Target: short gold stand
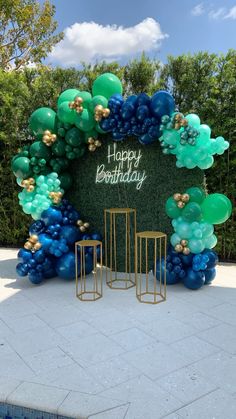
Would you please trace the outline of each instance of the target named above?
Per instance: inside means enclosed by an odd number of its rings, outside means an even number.
[[[102,242],[94,240],[83,240],[75,243],[75,258],[76,280],[76,296],[82,301],[94,301],[102,297]],[[93,281],[87,280],[86,270],[85,249],[87,247],[93,247]],[[78,279],[78,248],[80,248],[80,290],[79,292]],[[97,262],[98,264],[97,255],[97,247],[100,247],[100,262],[99,260],[100,268],[100,274],[97,273]],[[90,282],[90,284],[87,283]]]
[[[105,238],[105,254],[106,276],[106,282],[109,287],[113,289],[121,289],[123,290],[128,289],[136,285],[135,282],[135,275],[131,273],[131,217],[133,214],[133,229],[134,227],[133,243],[135,242],[136,224],[136,210],[129,208],[112,208],[110,209],[105,209],[104,212]],[[117,246],[116,223],[116,216],[120,216],[125,215],[125,270],[124,274],[120,274],[118,279],[117,264]],[[109,230],[107,227],[109,222]],[[108,251],[109,253],[109,259],[108,256]]]
[[[160,269],[159,281],[160,280],[159,286],[157,291],[156,267],[157,257],[157,251],[158,253],[160,266],[161,268],[162,255],[164,256],[165,266],[166,267],[166,243],[167,237],[165,233],[160,232],[148,231],[142,232],[136,233],[135,254],[135,266],[136,288],[136,295],[138,300],[143,303],[156,304],[166,300],[166,268],[165,268],[163,276]],[[148,258],[148,240],[154,239],[154,268],[152,267],[154,271],[154,276],[149,273]],[[143,255],[145,262],[145,269],[142,269],[142,265]],[[142,240],[146,241],[145,242],[145,250],[143,253],[143,245]]]

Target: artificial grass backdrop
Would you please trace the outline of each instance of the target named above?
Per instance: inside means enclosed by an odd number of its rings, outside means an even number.
[[[115,207],[137,208],[137,231],[153,230],[162,231],[170,235],[173,231],[170,220],[165,213],[165,203],[168,197],[176,192],[184,193],[187,188],[193,186],[202,186],[204,179],[204,172],[199,169],[187,170],[189,169],[178,169],[175,164],[176,160],[175,156],[167,156],[163,155],[159,141],[145,147],[139,143],[137,139],[130,138],[116,144],[118,152],[131,150],[136,151],[136,155],[141,151],[143,157],[140,158],[138,168],[132,167],[132,171],[137,170],[142,174],[144,170],[147,177],[138,191],[136,188],[136,183],[119,183],[115,184],[97,183],[95,181],[98,166],[104,164],[106,171],[112,171],[120,163],[112,161],[108,162],[107,156],[109,144],[112,152],[114,142],[108,138],[102,140],[102,147],[93,152],[86,152],[83,157],[72,163],[71,168],[71,172],[73,175],[73,185],[67,195],[68,199],[74,204],[77,209],[81,210],[81,217],[83,221],[89,221],[92,229],[99,231],[104,237],[104,209]],[[120,271],[124,271],[124,247],[125,243],[124,236],[125,219],[123,215],[123,218],[117,218],[117,252],[118,266]],[[127,163],[124,161],[123,171],[127,172]]]

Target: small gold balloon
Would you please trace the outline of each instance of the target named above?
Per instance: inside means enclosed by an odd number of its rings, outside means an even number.
[[[187,203],[188,202],[190,198],[189,194],[186,193],[182,195],[182,199],[181,200],[185,203]]]
[[[103,109],[103,106],[98,104],[97,106],[96,104],[95,111],[95,112],[99,113],[103,111],[104,107]]]
[[[90,144],[88,148],[90,150],[88,151],[94,152],[96,150],[96,146],[94,144]]]
[[[188,241],[184,239],[182,240],[181,240],[180,244],[184,247],[186,247],[188,245]]]
[[[94,144],[96,147],[100,147],[101,146],[101,142],[98,140],[97,139],[94,143]]]
[[[30,236],[29,241],[32,243],[36,243],[38,240],[38,236],[35,234],[34,234]]]
[[[177,204],[178,208],[182,209],[185,205],[185,203],[181,201],[177,201],[179,202]]]
[[[28,192],[30,192],[34,191],[34,186],[33,185],[29,185],[29,187],[27,189]]]
[[[77,96],[75,99],[75,103],[79,105],[80,105],[84,102],[83,101],[82,97]]]
[[[82,226],[83,225],[83,221],[81,220],[77,220],[77,224],[78,226]]]
[[[42,246],[43,245],[39,242],[38,242],[34,245],[34,249],[35,251],[39,250]]]
[[[91,137],[89,137],[88,140],[88,144],[93,144],[94,143],[94,139]]]
[[[28,241],[24,244],[24,248],[28,250],[31,250],[33,246],[33,244]]]
[[[80,225],[80,230],[81,232],[85,232],[86,230],[85,226],[83,224],[81,227]]]
[[[87,230],[88,229],[90,225],[88,224],[90,223],[86,222],[85,221],[84,226]]]
[[[109,117],[110,113],[110,109],[108,108],[104,108],[103,111],[103,117],[105,118]]]
[[[186,255],[190,254],[190,249],[188,247],[184,247],[183,252],[184,255]]]
[[[180,201],[181,197],[181,194],[179,193],[175,193],[173,196],[174,200],[176,201]]]
[[[175,247],[175,251],[178,252],[182,252],[183,250],[183,248],[181,244],[177,244]]]

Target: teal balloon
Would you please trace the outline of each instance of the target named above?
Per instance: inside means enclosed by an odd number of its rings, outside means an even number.
[[[68,123],[73,124],[75,120],[76,114],[76,113],[75,109],[70,109],[69,104],[71,102],[66,101],[64,102],[63,102],[58,106],[58,110],[57,115],[59,120],[64,123]]]
[[[187,222],[183,220],[178,222],[176,227],[175,228],[176,232],[181,238],[182,239],[188,239],[192,236],[192,232],[191,225]]]
[[[93,84],[92,88],[92,92],[93,96],[95,96],[100,95],[106,97],[108,100],[112,95],[117,94],[122,94],[123,90],[121,82],[117,76],[111,73],[105,73],[96,78],[96,79]]]
[[[216,246],[217,242],[217,238],[215,234],[213,234],[204,240],[205,248],[211,249]]]
[[[181,238],[177,233],[173,233],[175,234],[172,234],[170,241],[173,247],[174,247],[178,244],[180,243],[181,239]]]
[[[42,137],[45,130],[48,130],[52,132],[50,133],[55,133],[56,129],[56,115],[55,111],[50,108],[44,107],[40,108],[39,108],[33,112],[29,119],[29,127],[31,131],[35,136]]]
[[[205,192],[202,188],[196,187],[191,187],[187,189],[186,192],[190,197],[190,202],[195,202],[199,204],[201,204],[205,198],[206,197],[206,193]]]
[[[202,211],[201,207],[198,203],[194,202],[188,202],[190,203],[186,204],[182,211],[182,214],[181,214],[184,219],[190,222],[195,221],[200,221],[202,217]]]
[[[189,114],[185,116],[185,120],[186,118],[189,124],[190,125],[194,128],[196,128],[196,129],[200,127],[200,119],[198,115],[196,114]]]
[[[202,237],[205,239],[211,236],[214,232],[214,226],[211,224],[206,222],[202,222],[201,224],[200,222],[200,226],[202,233]]]
[[[223,194],[215,193],[216,194],[211,194],[206,197],[201,206],[202,208],[203,217],[204,221],[208,222],[212,224],[220,224],[226,221],[230,216],[232,212],[232,204],[230,200],[224,195]]]
[[[67,89],[59,95],[57,103],[57,107],[58,107],[64,102],[70,102],[74,101],[74,100],[76,96],[80,96],[80,91],[77,89]]]
[[[188,241],[188,246],[191,252],[192,253],[196,254],[200,253],[204,250],[205,246],[203,240],[193,238]]]
[[[28,178],[31,174],[31,170],[30,161],[27,157],[19,156],[21,157],[15,158],[12,162],[12,168],[14,175],[18,178],[24,179]]]
[[[181,212],[180,208],[177,207],[176,202],[173,197],[171,197],[167,199],[166,203],[165,208],[167,215],[171,218],[176,218],[180,216],[181,216]]]
[[[42,141],[35,141],[30,147],[30,156],[32,157],[36,157],[40,159],[45,159],[46,161],[50,160],[51,156],[51,152],[50,147],[46,146]]]
[[[93,129],[95,125],[95,121],[93,115],[86,109],[84,109],[83,112],[76,115],[75,122],[76,127],[80,129],[80,130],[84,132],[89,131]]]
[[[52,150],[53,154],[57,156],[58,157],[63,157],[66,153],[66,149],[65,151],[66,144],[64,140],[60,138],[58,138],[54,144],[52,146]]]

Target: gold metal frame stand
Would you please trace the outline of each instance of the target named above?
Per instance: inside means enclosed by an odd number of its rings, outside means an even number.
[[[131,232],[131,216],[133,216],[133,225],[134,229],[133,242],[135,246],[136,222],[136,209],[126,208],[112,208],[110,209],[105,209],[104,212],[105,240],[105,254],[106,276],[106,282],[109,287],[113,289],[120,289],[124,290],[135,286],[135,275],[131,271],[131,239],[132,241]],[[117,265],[117,245],[116,222],[116,216],[119,216],[123,214],[125,217],[125,272],[123,276],[120,274],[118,278]],[[109,262],[108,259],[108,251],[109,253]],[[108,223],[109,225],[109,230],[108,227]]]
[[[76,281],[76,296],[82,301],[94,301],[102,297],[102,242],[95,240],[83,240],[75,243],[75,259]],[[85,247],[93,247],[93,282],[91,278],[88,279],[86,273]],[[78,248],[80,248],[80,289],[79,291],[78,270]],[[97,268],[98,263],[97,252],[97,247],[100,247],[100,258],[99,265],[100,272],[98,275]]]
[[[138,300],[143,303],[156,304],[166,300],[166,250],[167,234],[160,232],[146,231],[137,233],[136,232],[135,254],[135,266],[136,288],[136,295]],[[148,240],[154,240],[154,278],[152,274],[151,277],[150,276],[148,264]],[[164,275],[163,276],[160,268],[159,280],[160,280],[159,287],[156,277],[156,264],[158,255],[159,257],[159,262],[161,267],[161,262],[163,255],[165,263]],[[142,268],[142,262],[143,258],[145,261],[145,269]],[[143,239],[145,242],[144,247],[143,244]],[[146,250],[143,253],[143,248]]]

